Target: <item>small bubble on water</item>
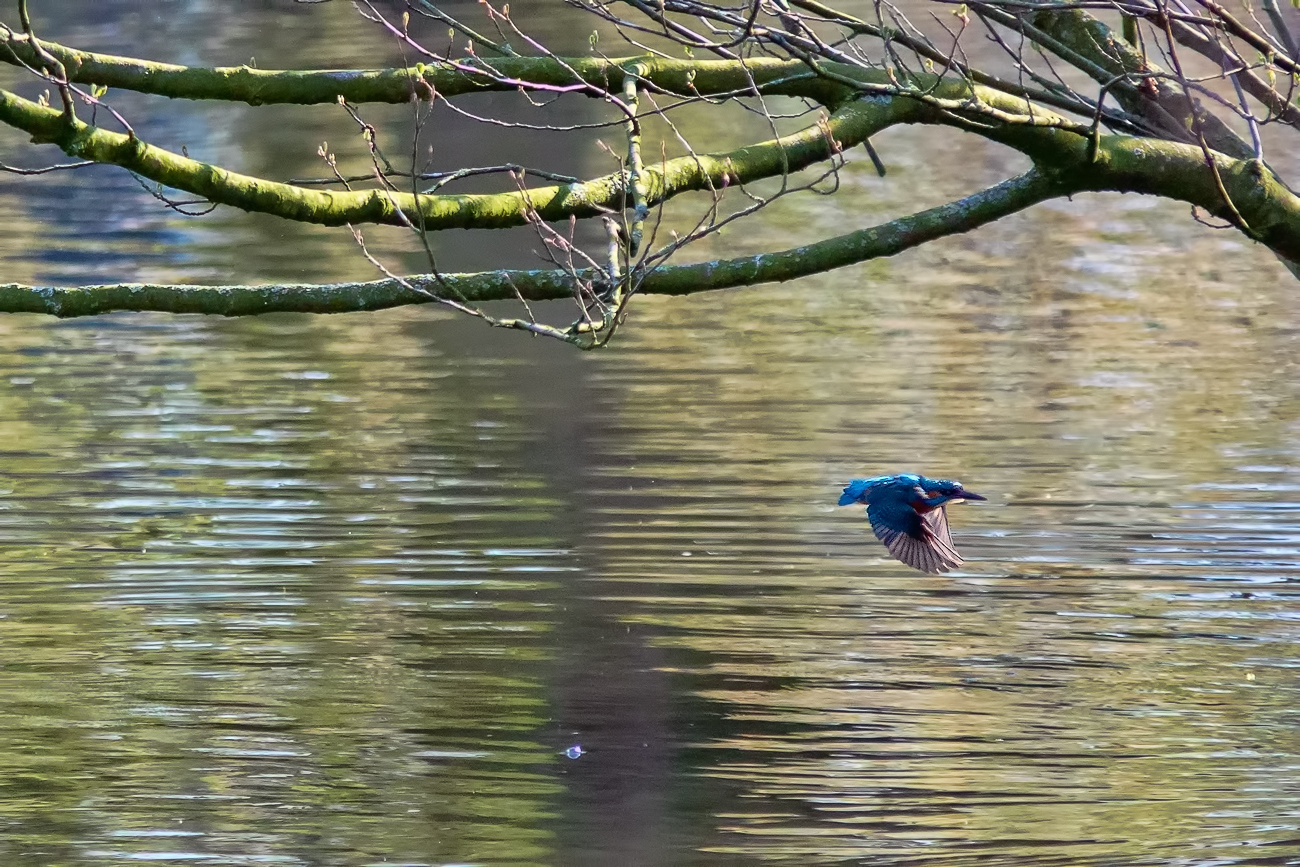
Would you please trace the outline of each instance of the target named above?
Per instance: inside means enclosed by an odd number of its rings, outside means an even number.
[[[581,746],[582,745],[576,745],[571,746],[564,751],[565,756],[570,759],[579,759],[585,752]]]

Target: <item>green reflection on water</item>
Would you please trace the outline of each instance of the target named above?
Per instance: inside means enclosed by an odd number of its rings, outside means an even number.
[[[0,842],[7,864],[207,857],[229,864],[270,852],[320,863],[422,859],[490,863],[548,863],[559,756],[535,737],[550,716],[544,682],[553,654],[551,588],[571,565],[546,483],[518,468],[517,405],[499,385],[510,364],[449,379],[420,337],[396,341],[379,322],[336,321],[318,330],[302,320],[233,325],[202,320],[137,327],[118,321],[101,326],[18,329],[33,352],[11,356],[1,426],[26,452],[12,460],[3,526],[11,554],[0,589],[0,693],[6,726],[0,748],[0,813],[13,831]]]

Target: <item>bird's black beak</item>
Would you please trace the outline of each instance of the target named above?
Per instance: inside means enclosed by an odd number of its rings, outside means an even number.
[[[971,501],[987,501],[986,497],[964,490],[963,490],[959,496],[964,499]]]

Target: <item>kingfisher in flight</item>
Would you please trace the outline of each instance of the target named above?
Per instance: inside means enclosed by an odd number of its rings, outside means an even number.
[[[839,506],[860,503],[867,506],[867,515],[875,535],[898,560],[918,570],[932,574],[943,573],[964,563],[954,546],[946,515],[945,506],[970,500],[985,501],[986,497],[965,490],[959,481],[944,479],[931,479],[914,473],[851,480],[839,498]]]

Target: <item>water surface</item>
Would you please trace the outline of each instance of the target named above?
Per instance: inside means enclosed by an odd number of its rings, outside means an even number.
[[[1259,249],[1190,221],[1182,208],[1130,197],[1093,197],[1050,206],[914,253],[800,283],[672,300],[639,298],[616,345],[591,356],[429,311],[228,321],[202,317],[116,316],[67,323],[27,316],[0,320],[0,547],[0,860],[7,864],[596,865],[1299,865],[1300,438],[1294,283]],[[0,250],[12,279],[51,282],[161,278],[211,283],[371,276],[345,232],[286,229],[226,210],[199,221],[162,211],[126,177],[94,173],[0,184],[7,211]],[[880,138],[891,179],[853,161],[837,197],[792,200],[703,252],[770,249],[935,202],[1014,171],[1015,159],[989,147],[897,129]],[[833,506],[847,479],[897,470],[958,477],[990,501],[952,510],[966,568],[925,577],[887,558],[858,509]],[[129,103],[143,129],[278,177],[312,172],[316,144],[347,125],[303,113],[293,136],[251,108],[230,116],[191,106],[171,115]],[[271,50],[197,15],[172,19],[188,43],[133,19],[75,29],[84,44],[110,51],[139,40],[159,59],[220,63]],[[468,268],[534,261],[526,234],[505,243],[461,234],[442,244]],[[420,264],[408,241],[382,233],[376,244],[413,269]],[[324,3],[316,27],[341,33],[353,11]],[[306,40],[287,61],[319,66],[322,39]],[[590,159],[557,143],[554,159]],[[194,57],[159,56],[184,43]]]

